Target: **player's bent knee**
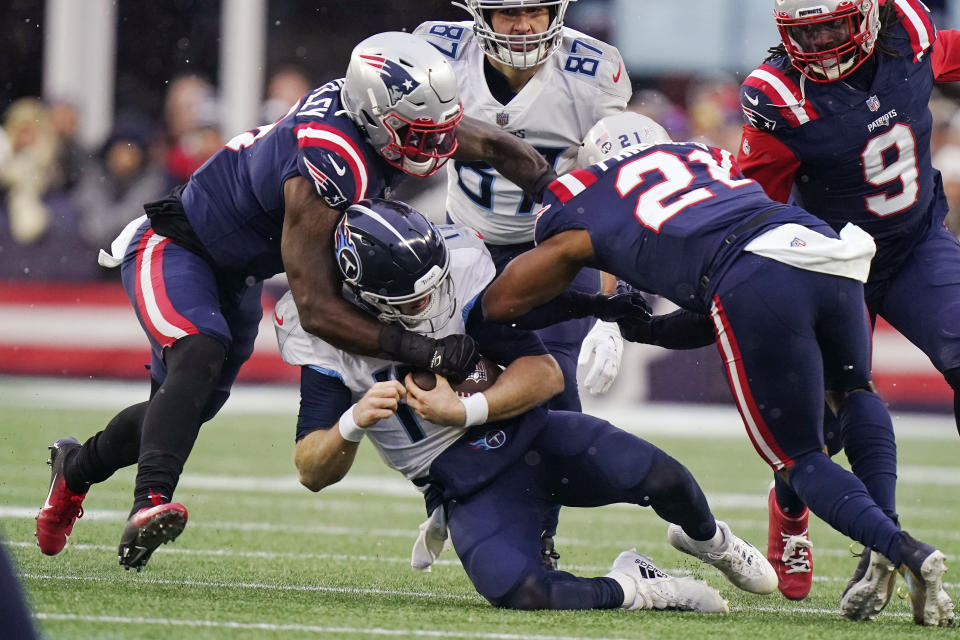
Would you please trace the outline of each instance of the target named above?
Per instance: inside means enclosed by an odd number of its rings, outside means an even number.
[[[495,607],[523,610],[546,609],[551,608],[548,590],[541,576],[533,575],[528,575],[519,585],[503,597],[494,600],[488,599]]]

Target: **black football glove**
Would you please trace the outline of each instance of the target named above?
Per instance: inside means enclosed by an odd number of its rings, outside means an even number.
[[[391,359],[401,361],[414,366],[425,368],[446,378],[453,384],[462,383],[473,370],[480,356],[475,343],[471,337],[463,334],[455,334],[439,339],[435,339],[403,329],[398,325],[388,325],[382,329],[380,337],[380,348]]]
[[[633,291],[618,293],[607,296],[598,297],[593,315],[602,321],[615,322],[622,320],[649,322],[652,316],[652,309],[640,292]]]

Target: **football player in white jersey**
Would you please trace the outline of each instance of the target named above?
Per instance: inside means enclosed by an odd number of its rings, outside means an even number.
[[[678,548],[719,568],[735,586],[759,594],[776,590],[776,574],[760,552],[734,535],[726,524],[715,520],[699,486],[686,468],[652,444],[585,413],[546,410],[541,404],[563,387],[562,374],[536,334],[513,326],[486,323],[476,300],[495,275],[493,263],[477,233],[465,226],[435,226],[406,204],[387,200],[364,200],[348,208],[336,231],[334,251],[345,281],[344,296],[382,321],[435,337],[466,331],[487,357],[506,367],[485,391],[459,398],[442,376],[431,391],[415,385],[409,368],[397,362],[345,353],[301,329],[296,307],[290,295],[278,302],[274,321],[283,360],[301,367],[301,399],[294,459],[301,483],[315,492],[342,479],[351,467],[360,441],[367,435],[387,465],[401,473],[423,491],[429,516],[413,556],[416,568],[429,568],[448,532],[464,568],[479,593],[495,606],[526,609],[671,608],[717,613],[728,611],[726,602],[713,587],[695,579],[671,577],[634,549],[620,554],[605,577],[583,578],[542,566],[536,536],[545,513],[560,504],[588,507],[620,502],[649,506],[670,523],[670,540],[684,540]],[[616,297],[598,297],[600,307]]]
[[[427,39],[448,57],[455,71],[465,114],[507,130],[536,147],[560,174],[575,168],[577,152],[584,135],[600,118],[623,111],[633,91],[619,51],[615,47],[563,25],[570,0],[466,0],[460,5],[471,14],[473,21],[454,22],[430,21],[422,24],[413,32]],[[523,191],[484,162],[448,162],[447,217],[450,222],[470,226],[482,234],[499,272],[515,256],[532,247],[538,204],[525,197]],[[617,325],[588,318],[555,324],[538,332],[549,352],[555,357],[564,375],[564,391],[549,402],[550,409],[581,410],[576,377],[578,363],[589,366],[583,382],[591,393],[606,393],[619,371],[623,345]],[[543,524],[544,563],[555,568],[557,555],[552,547],[557,523],[555,516]],[[575,290],[595,292],[601,289],[601,274],[594,269],[584,269],[572,285]],[[616,286],[613,278],[605,278],[602,290],[609,293]]]

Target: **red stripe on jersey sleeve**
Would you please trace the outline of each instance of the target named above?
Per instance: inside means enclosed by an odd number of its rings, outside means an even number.
[[[910,37],[911,45],[914,52],[914,62],[918,61],[923,54],[931,45],[936,37],[936,30],[930,18],[928,11],[921,1],[915,0],[893,0],[897,13],[901,18],[901,22]]]
[[[368,176],[368,170],[363,153],[352,140],[337,129],[317,122],[313,122],[297,126],[295,130],[298,138],[298,144],[299,148],[310,147],[318,147],[334,153],[350,168],[355,188],[354,203],[366,197],[366,188],[369,183]],[[322,132],[325,137],[312,137],[309,132]],[[357,159],[345,149],[349,148],[354,151]],[[308,130],[302,135],[303,130]]]
[[[795,176],[800,164],[799,159],[787,146],[768,133],[760,131],[748,125],[744,125],[741,143],[738,152],[737,163],[745,177],[752,179],[759,183],[769,197],[779,202],[786,203],[792,190]]]

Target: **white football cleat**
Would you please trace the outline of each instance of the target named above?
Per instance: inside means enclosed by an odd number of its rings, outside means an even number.
[[[897,575],[896,567],[882,554],[870,549],[864,549],[854,574],[844,591],[840,603],[841,613],[845,618],[856,621],[874,619],[887,605],[893,593]]]
[[[689,537],[678,524],[669,524],[667,539],[673,547],[719,569],[734,585],[743,590],[757,594],[770,594],[778,588],[778,578],[774,568],[759,550],[732,533],[728,525],[721,521],[716,521],[717,527],[722,533],[727,544],[723,549],[715,552],[702,552],[697,549],[698,543]]]
[[[654,610],[673,609],[709,613],[728,613],[729,609],[726,601],[720,596],[719,592],[702,581],[689,577],[675,577],[658,568],[650,558],[631,549],[620,554],[614,562],[607,576],[614,579],[623,587],[625,600],[622,608],[630,610]]]

